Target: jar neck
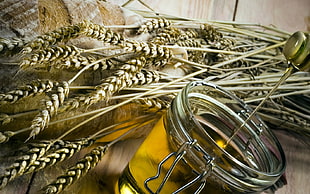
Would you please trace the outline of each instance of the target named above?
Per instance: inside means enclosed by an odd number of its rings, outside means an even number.
[[[273,134],[256,115],[237,135],[231,142],[228,147],[222,147],[234,132],[234,130],[240,126],[252,110],[240,100],[230,93],[214,85],[203,82],[192,82],[185,87],[175,98],[166,114],[164,121],[171,145],[175,151],[186,143],[191,144],[196,141],[194,146],[187,148],[187,152],[184,156],[184,161],[195,171],[199,174],[212,171],[212,175],[220,177],[228,185],[243,192],[261,191],[275,183],[280,177],[284,171],[285,167],[285,159],[283,151],[278,141]]]

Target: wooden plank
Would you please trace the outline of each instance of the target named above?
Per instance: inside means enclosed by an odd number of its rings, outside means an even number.
[[[170,1],[162,0],[141,0],[158,12],[177,16],[202,19],[215,20],[225,20],[232,21],[236,10],[236,15],[235,17],[236,21],[244,22],[257,23],[265,25],[273,25],[290,32],[294,32],[298,30],[310,30],[310,0],[297,0],[293,1],[287,0],[239,0],[237,8],[235,11],[235,6],[236,0],[168,0]],[[128,6],[128,8],[147,10],[138,0],[133,0]],[[121,5],[128,0],[115,0],[112,2]]]
[[[234,11],[235,5],[236,0],[190,0],[192,1],[184,0],[168,0],[170,1],[162,0],[144,0],[143,2],[145,3],[155,10],[156,12],[168,14],[176,16],[201,19],[216,20],[232,20]],[[127,7],[130,8],[145,10],[149,10],[137,0],[135,0],[129,3]],[[124,0],[117,0],[115,1],[119,6],[128,1]]]
[[[275,194],[288,194],[297,193],[304,194],[309,193],[310,189],[310,184],[308,184],[309,180],[310,164],[310,150],[308,146],[303,143],[299,140],[295,138],[290,135],[287,135],[280,131],[276,131],[276,134],[282,146],[285,153],[287,162],[286,173],[287,185],[279,189]]]
[[[168,0],[170,1],[162,0],[143,0],[144,3],[148,5],[157,12],[161,13],[168,14],[175,16],[194,18],[199,18],[208,19],[209,14],[208,10],[212,9],[210,8],[212,0],[190,0],[192,1],[184,0]],[[147,10],[149,10],[144,6],[137,0],[134,0],[129,4],[125,7],[136,9]],[[121,0],[116,1],[119,5],[124,2]]]
[[[294,32],[300,30],[305,30],[310,29],[310,20],[309,22],[310,14],[310,0],[298,0],[292,1],[288,0],[282,1],[284,0],[250,0],[239,0],[236,17],[236,21],[259,23],[265,25],[274,25],[282,29],[286,30],[290,32]]]
[[[209,11],[210,13],[210,17],[209,15],[208,19],[213,20],[223,20],[232,21],[234,13],[236,0],[212,0],[212,7]]]

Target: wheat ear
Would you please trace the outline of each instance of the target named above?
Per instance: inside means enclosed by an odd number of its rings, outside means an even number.
[[[51,145],[50,142],[42,142],[34,145],[28,150],[26,154],[22,156],[13,163],[10,167],[5,170],[4,174],[0,178],[0,189],[4,188],[8,183],[17,177],[23,175],[28,166],[38,158],[45,154],[50,145]]]
[[[140,98],[133,101],[141,105],[143,109],[149,112],[156,112],[168,109],[169,103],[170,102],[162,100],[159,98]]]
[[[16,90],[13,90],[9,92],[6,94],[0,94],[0,103],[14,103],[19,100],[26,97],[39,94],[46,93],[50,92],[54,86],[56,82],[54,82],[50,80],[43,80],[37,79],[39,80],[35,80],[30,83],[23,86],[18,87]]]
[[[23,50],[23,53],[29,53],[35,50],[48,47],[48,46],[56,44],[56,43],[66,41],[72,38],[74,38],[80,35],[83,30],[82,25],[82,23],[77,23],[79,24],[59,28],[53,31],[37,37],[31,41],[27,44],[25,46]]]
[[[45,63],[49,64],[54,61],[60,59],[78,55],[82,52],[82,49],[80,49],[74,46],[60,45],[62,46],[50,46],[46,48],[40,50],[32,54],[28,57],[26,58],[21,61],[20,67],[24,69],[28,67],[31,67],[39,65]]]
[[[82,149],[89,146],[95,142],[93,140],[84,138],[80,140],[76,140],[72,142],[70,141],[64,141],[60,140],[55,142],[49,141],[42,142],[30,144],[31,148],[22,156],[15,160],[11,166],[6,169],[4,175],[0,177],[0,189],[5,188],[6,184],[18,177],[32,172],[40,170],[48,166],[56,165],[55,164],[71,157]],[[45,154],[50,151],[52,153]]]
[[[116,71],[113,75],[103,80],[104,81],[100,85],[96,86],[96,91],[92,93],[90,97],[88,97],[85,101],[86,104],[89,105],[96,103],[103,100],[108,100],[114,93],[119,91],[125,87],[129,87],[132,83],[132,79],[136,73],[137,72],[138,72],[144,67],[146,63],[146,59],[143,57],[138,57],[140,58],[130,60],[120,67],[120,69]]]
[[[92,38],[108,43],[115,45],[121,44],[124,40],[124,37],[120,34],[111,30],[106,28],[102,25],[95,24],[88,21],[85,21],[80,24],[83,30],[83,34],[88,37]]]
[[[98,164],[102,157],[104,156],[108,149],[108,146],[98,146],[80,160],[74,166],[70,167],[64,175],[57,177],[57,179],[52,183],[47,186],[46,185],[45,192],[47,194],[52,194],[59,193],[72,184],[87,173],[94,167]]]
[[[137,32],[137,34],[146,33],[148,32],[149,33],[153,32],[158,29],[162,28],[166,28],[170,26],[171,24],[171,22],[170,21],[163,18],[159,18],[161,19],[153,19],[141,25]]]
[[[165,59],[169,59],[172,57],[172,53],[171,50],[165,47],[161,47],[163,46],[150,42],[152,43],[141,42],[133,40],[126,40],[128,41],[124,42],[123,49],[128,52],[142,53],[145,57],[154,58]]]
[[[45,101],[45,109],[41,110],[39,114],[32,120],[32,124],[30,127],[31,130],[30,135],[28,139],[34,137],[40,133],[40,132],[46,128],[52,116],[57,113],[59,106],[62,105],[69,92],[69,84],[66,82],[62,82],[62,84],[57,85],[55,90],[53,94],[50,95],[50,99]]]
[[[162,45],[165,44],[172,43],[172,44],[178,40],[179,40],[182,33],[183,32],[179,29],[171,27],[167,28],[160,30],[158,34],[156,34],[156,36],[149,41],[154,43]]]
[[[40,157],[39,157],[28,165],[26,171],[25,169],[24,174],[29,173],[36,171],[38,171],[46,167],[52,166],[67,159],[72,157],[75,153],[79,152],[80,150],[93,144],[95,142],[94,141],[90,139],[84,138],[84,139],[72,141],[59,141],[55,143],[54,143],[53,147],[57,147],[55,148],[50,150],[51,153],[46,154]]]
[[[232,39],[228,38],[224,38],[224,35],[220,32],[216,30],[213,26],[207,24],[203,24],[202,26],[201,24],[200,36],[209,44],[220,50],[233,50],[235,43],[236,42]]]
[[[86,66],[93,63],[98,60],[98,58],[91,56],[85,56],[80,55],[76,56],[73,56],[68,58],[57,60],[53,63],[50,65],[52,66],[59,69],[82,70],[80,69],[82,69]],[[101,61],[92,66],[92,70],[98,70],[96,69],[107,70],[114,69],[115,67],[115,61],[114,63],[111,59],[107,59],[103,61]]]

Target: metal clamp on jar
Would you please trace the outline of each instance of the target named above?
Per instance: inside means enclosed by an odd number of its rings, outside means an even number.
[[[260,192],[267,189],[276,183],[285,170],[285,158],[282,148],[275,136],[257,116],[253,116],[242,128],[238,129],[252,111],[246,104],[230,93],[215,85],[199,81],[188,84],[174,100],[165,115],[156,125],[130,162],[126,170],[119,180],[117,191],[122,194],[133,193],[213,193]]]

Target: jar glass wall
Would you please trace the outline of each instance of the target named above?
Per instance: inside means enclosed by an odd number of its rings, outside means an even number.
[[[122,194],[129,193],[192,193],[203,190],[203,193],[260,192],[274,185],[284,172],[285,168],[285,159],[283,151],[277,139],[267,127],[257,116],[253,116],[246,124],[242,125],[252,111],[248,106],[232,94],[215,85],[199,81],[188,84],[177,96],[164,116],[156,125],[137,152],[119,180],[117,191]]]

